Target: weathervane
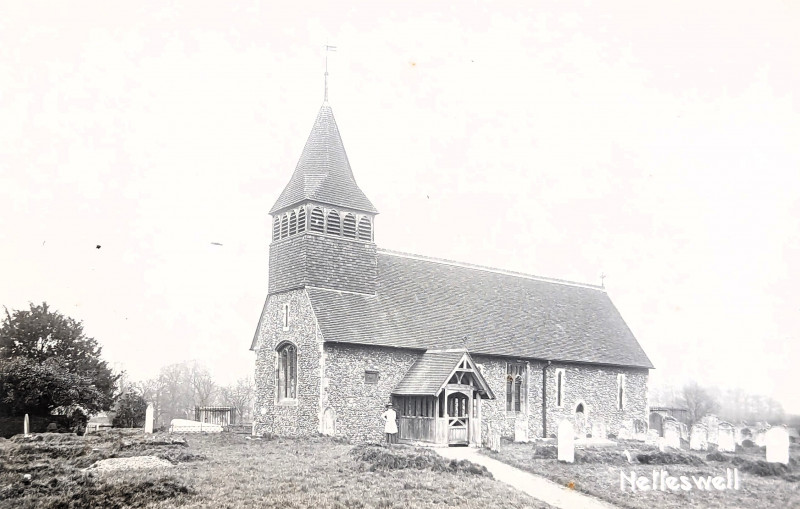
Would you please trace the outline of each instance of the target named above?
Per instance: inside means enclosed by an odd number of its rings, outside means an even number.
[[[332,46],[327,44],[325,46],[325,83],[324,100],[327,104],[328,98],[328,53],[331,51],[336,51],[336,46]]]
[[[600,274],[601,283],[601,287],[604,288],[604,279],[607,277],[605,273],[604,272]]]

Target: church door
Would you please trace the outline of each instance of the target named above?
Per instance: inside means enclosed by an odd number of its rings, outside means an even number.
[[[448,396],[447,401],[448,431],[448,444],[453,445],[469,445],[469,428],[470,398],[466,395],[462,393],[453,393]]]

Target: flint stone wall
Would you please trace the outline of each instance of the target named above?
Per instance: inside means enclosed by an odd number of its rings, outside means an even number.
[[[380,441],[384,439],[384,422],[380,417],[390,399],[392,391],[419,357],[422,352],[399,349],[369,346],[326,343],[324,347],[323,363],[325,376],[322,380],[322,387],[319,396],[321,409],[333,408],[336,416],[335,431],[336,435],[359,441]],[[365,383],[365,374],[367,370],[378,372],[377,384]]]
[[[647,419],[647,391],[648,369],[602,367],[583,365],[559,364],[553,363],[547,368],[547,436],[556,435],[559,422],[565,419],[574,422],[575,409],[581,401],[584,406],[584,414],[587,422],[586,429],[590,431],[594,422],[601,422],[605,424],[607,433],[618,434],[623,421],[631,419]],[[617,374],[626,374],[625,392],[626,391],[624,410],[618,410],[617,398]],[[564,369],[564,399],[562,407],[557,407],[557,394],[556,369]],[[540,428],[536,436],[542,436]],[[541,380],[541,371],[537,376]]]
[[[322,343],[308,296],[304,290],[295,290],[269,296],[263,313],[256,346],[255,384],[256,388],[253,434],[273,433],[285,436],[306,436],[319,432],[322,412],[319,403],[321,371],[320,367]],[[296,399],[278,402],[276,385],[278,360],[276,348],[284,342],[295,344],[297,355],[297,374]],[[283,331],[283,306],[289,303],[289,330]]]
[[[489,435],[488,423],[492,423],[493,431],[510,440],[514,440],[517,436],[517,426],[527,428],[527,440],[542,436],[542,404],[541,369],[544,364],[533,361],[527,363],[525,387],[526,403],[520,412],[506,411],[506,388],[507,366],[508,362],[521,362],[515,359],[491,358],[474,354],[473,360],[479,365],[479,369],[495,396],[496,400],[483,400],[481,404],[481,434],[483,438]]]

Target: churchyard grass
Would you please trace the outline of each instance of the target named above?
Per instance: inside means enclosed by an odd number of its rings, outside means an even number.
[[[579,491],[609,502],[621,508],[640,509],[667,508],[777,508],[800,507],[800,447],[793,445],[790,451],[791,459],[789,466],[759,463],[764,457],[764,449],[755,447],[731,453],[714,453],[710,451],[668,450],[666,454],[659,453],[657,447],[634,441],[620,441],[613,447],[575,449],[575,463],[569,464],[557,461],[555,444],[514,443],[503,441],[499,452],[481,450],[486,455]],[[632,492],[626,481],[624,492],[620,486],[620,474],[626,474],[629,478],[632,471],[651,480],[655,469],[660,476],[662,468],[672,477],[688,476],[693,489],[686,491],[681,489],[661,491],[659,482],[656,490]],[[700,490],[696,487],[691,477],[726,476],[726,469],[738,468],[739,489]],[[634,463],[628,463],[624,450],[628,450]]]
[[[85,437],[72,435],[44,434],[0,440],[0,508],[94,507],[223,508],[248,507],[281,508],[363,508],[438,507],[444,505],[471,507],[546,508],[546,504],[534,500],[491,478],[483,468],[468,463],[452,464],[431,451],[407,446],[357,446],[325,437],[294,439],[267,437],[257,440],[234,434],[173,435],[163,434],[146,435],[140,431],[114,431]],[[156,456],[173,464],[164,468],[89,472],[82,470],[99,460],[133,456]]]

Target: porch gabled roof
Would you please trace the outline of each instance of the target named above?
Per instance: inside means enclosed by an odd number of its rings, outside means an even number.
[[[412,366],[401,381],[397,385],[392,393],[398,395],[437,396],[461,363],[465,356],[471,365],[476,366],[468,352],[461,350],[455,350],[427,351]],[[476,368],[473,372],[480,391],[493,400],[494,396],[485,380]]]

